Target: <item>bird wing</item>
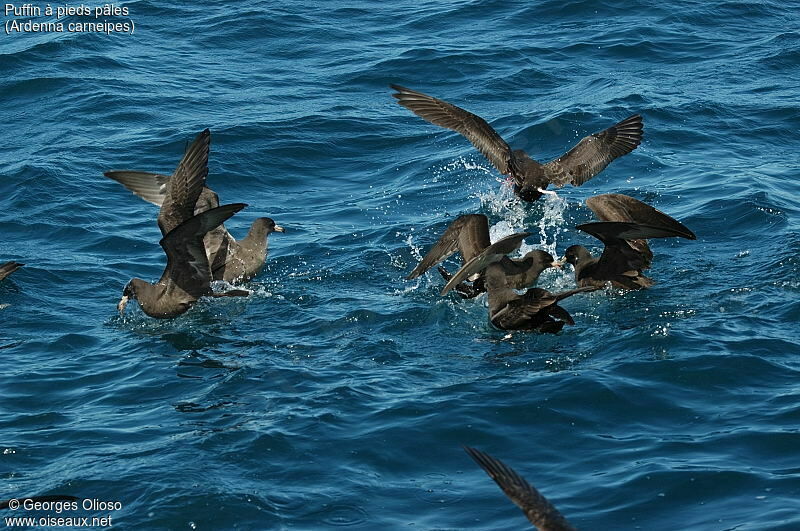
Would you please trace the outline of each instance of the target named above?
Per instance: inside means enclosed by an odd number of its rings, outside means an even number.
[[[157,206],[161,206],[165,198],[168,184],[171,177],[163,174],[129,170],[122,170],[118,171],[109,171],[104,173],[105,176],[117,181],[133,193],[143,199]]]
[[[477,255],[490,245],[488,219],[483,214],[469,214],[460,216],[450,224],[444,233],[410,274],[406,278],[410,280],[418,277],[451,255],[459,249],[465,262]]]
[[[240,202],[211,209],[194,216],[183,222],[161,239],[160,243],[167,256],[167,265],[160,281],[169,289],[170,284],[174,284],[184,291],[198,298],[208,292],[211,279],[211,271],[202,238],[208,232],[221,224],[247,205]]]
[[[453,276],[439,294],[444,295],[468,277],[481,271],[491,264],[500,260],[506,255],[516,250],[520,247],[523,240],[532,233],[527,232],[523,232],[507,236],[485,248],[481,253],[475,256],[464,264]]]
[[[576,186],[582,185],[603,170],[611,162],[617,158],[629,153],[639,145],[642,139],[643,129],[642,117],[637,114],[629,117],[603,131],[587,136],[566,153],[560,157],[544,165],[545,171],[551,183],[558,186],[570,183]]]
[[[4,279],[11,274],[24,265],[24,264],[18,262],[10,261],[0,265],[0,281]]]
[[[587,286],[585,287],[581,287],[557,293],[553,296],[557,302],[576,294],[581,293],[596,291],[603,288],[599,286]]]
[[[654,226],[630,222],[595,222],[578,225],[576,228],[592,235],[604,243],[619,239],[624,240],[675,237],[680,237],[691,239],[684,231],[662,226]]]
[[[476,449],[464,446],[465,450],[497,484],[512,502],[522,509],[529,521],[539,529],[551,531],[570,531],[574,529],[557,509],[542,494],[515,471],[498,459]]]
[[[204,186],[208,171],[207,167],[210,145],[210,131],[206,129],[196,137],[189,147],[168,182],[166,191],[158,217],[158,223],[164,237],[176,227],[193,216],[196,203]]]
[[[628,222],[655,227],[670,229],[679,235],[688,239],[696,239],[695,234],[682,224],[670,216],[639,200],[623,194],[601,194],[587,199],[586,204],[601,221]]]
[[[456,131],[465,137],[503,174],[510,174],[513,163],[514,156],[509,146],[489,124],[482,118],[465,110],[444,101],[401,86],[392,84],[391,88],[398,92],[392,95],[397,99],[399,104],[407,108],[420,117],[436,125]]]
[[[209,231],[203,239],[209,261],[211,266],[212,274],[218,269],[225,265],[232,247],[237,245],[236,239],[232,236],[222,223],[219,226]],[[196,215],[205,211],[218,207],[219,203],[218,195],[208,187],[204,187],[196,203],[194,213]]]
[[[577,226],[578,229],[588,233],[597,238],[604,243],[604,250],[596,265],[596,269],[615,274],[634,276],[649,265],[649,258],[640,251],[632,247],[626,240],[631,240],[682,236],[686,237],[683,233],[666,228],[649,226],[626,222],[595,222]]]

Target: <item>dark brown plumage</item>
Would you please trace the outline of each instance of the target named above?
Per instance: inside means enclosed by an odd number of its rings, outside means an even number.
[[[514,271],[519,281],[524,280],[517,270],[517,264],[506,256],[519,249],[524,239],[532,233],[526,232],[512,234],[503,238],[483,249],[480,254],[474,256],[463,265],[450,279],[441,291],[440,295],[445,295],[463,280],[478,275],[491,264],[497,264],[506,276],[507,284],[519,288],[528,287],[525,285],[518,286],[507,275],[507,271]],[[534,283],[545,266],[538,268],[538,263],[534,264],[529,262],[525,268],[534,268],[534,277],[530,283]],[[531,251],[530,255],[534,257],[541,253],[549,257],[552,263],[552,257],[543,251]]]
[[[486,291],[482,270],[490,263],[497,262],[503,267],[507,281],[512,288],[523,289],[534,284],[544,268],[550,264],[542,266],[541,254],[549,255],[543,251],[532,251],[520,258],[512,259],[505,256],[520,247],[522,240],[531,233],[518,233],[502,239],[494,244],[490,243],[488,218],[481,214],[469,214],[461,216],[452,222],[443,235],[408,276],[407,279],[415,279],[457,251],[461,254],[464,265],[454,276],[440,266],[438,271],[447,282],[445,288],[441,291],[443,295],[452,289],[456,291],[464,298],[472,298]],[[471,280],[473,284],[467,285],[466,280]]]
[[[642,274],[642,270],[651,267],[652,255],[646,240],[651,238],[679,237],[695,240],[695,234],[681,223],[647,204],[628,196],[620,194],[604,194],[587,199],[587,205],[603,221],[584,224],[576,227],[602,241],[605,247],[601,257],[595,258],[584,246],[574,245],[566,250],[565,259],[574,266],[576,281],[579,286],[604,286],[609,281],[614,288],[634,290],[651,287],[655,282]]]
[[[512,149],[487,122],[478,116],[447,102],[392,83],[391,88],[398,92],[393,95],[399,103],[427,121],[462,134],[504,175],[509,175],[514,181],[517,195],[528,202],[538,199],[550,184],[560,187],[566,184],[580,186],[599,173],[613,160],[630,152],[640,144],[643,132],[642,116],[633,115],[602,131],[585,137],[565,154],[545,164],[534,161],[525,151]]]
[[[185,313],[202,295],[229,296],[248,295],[247,291],[233,290],[225,294],[216,295],[212,293],[210,286],[212,275],[203,239],[205,235],[243,208],[246,204],[232,204],[214,208],[194,216],[194,210],[203,189],[208,171],[208,160],[210,135],[207,129],[199,135],[189,148],[167,184],[157,221],[163,235],[160,243],[167,256],[167,264],[159,281],[153,285],[135,277],[126,285],[117,309],[123,314],[129,298],[137,299],[143,311],[149,316],[159,318],[169,318]]]
[[[0,282],[21,267],[25,265],[14,261],[10,261],[0,265]]]
[[[546,333],[558,333],[566,324],[575,325],[574,321],[569,313],[565,309],[558,305],[559,301],[576,294],[599,289],[593,286],[579,288],[555,294],[540,288],[531,288],[521,295],[507,286],[504,272],[495,265],[490,265],[486,270],[486,284],[488,297],[489,317],[491,324],[500,330],[517,330],[534,331]]]
[[[231,204],[208,210],[190,218],[176,227],[161,239],[160,244],[167,256],[167,264],[159,281],[153,284],[134,277],[126,286],[117,309],[122,314],[129,299],[136,299],[144,312],[151,317],[160,318],[172,318],[184,313],[202,296],[247,296],[248,292],[240,290],[232,290],[223,294],[214,294],[211,289],[211,273],[203,242],[204,235],[247,205],[243,204]]]
[[[686,227],[672,218],[649,205],[627,195],[612,193],[589,197],[586,201],[586,205],[597,217],[600,221],[637,223],[647,225],[672,228],[675,232],[681,232],[691,239],[694,239],[694,234]],[[645,264],[642,269],[648,269],[652,260],[652,253],[645,239],[629,240],[628,244],[635,250],[640,252],[645,260]]]
[[[256,275],[264,265],[268,251],[268,235],[273,232],[285,232],[284,228],[278,225],[270,218],[262,217],[254,221],[246,237],[238,242],[223,225],[211,230],[204,238],[205,249],[211,267],[213,280],[224,280],[230,282],[246,280]],[[120,171],[107,171],[104,175],[120,183],[137,196],[162,208],[169,182],[175,176],[131,170]],[[219,206],[219,198],[215,192],[204,185],[193,209],[194,215]],[[207,129],[200,133],[187,150],[187,155],[200,149],[208,148],[210,144],[210,131]]]
[[[476,449],[465,446],[464,449],[467,453],[497,484],[513,503],[520,507],[532,525],[541,531],[574,531],[574,529],[552,503],[515,471],[498,459]]]

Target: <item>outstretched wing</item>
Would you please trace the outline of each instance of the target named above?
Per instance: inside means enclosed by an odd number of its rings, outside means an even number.
[[[628,240],[673,237],[681,237],[689,239],[695,239],[693,234],[688,235],[682,230],[676,230],[670,227],[654,226],[630,222],[595,222],[578,225],[576,228],[590,234],[606,244],[618,240]]]
[[[167,284],[173,282],[184,291],[198,298],[208,292],[211,279],[211,272],[203,241],[203,236],[221,224],[247,205],[240,202],[211,209],[189,218],[163,237],[160,243],[168,258],[166,268],[161,278],[160,282]]]
[[[514,234],[506,237],[485,248],[480,254],[474,257],[464,264],[453,276],[444,287],[440,294],[444,295],[463,281],[472,275],[480,272],[491,264],[500,260],[508,254],[518,249],[525,238],[532,234],[528,232]]]
[[[166,235],[179,225],[193,216],[196,202],[204,186],[208,171],[207,165],[210,147],[210,131],[205,128],[190,145],[172,176],[168,182],[166,191],[158,217],[158,223],[163,235]]]
[[[618,222],[627,222],[673,230],[672,231],[677,235],[693,240],[697,238],[691,230],[670,216],[639,200],[623,194],[601,194],[587,199],[586,204],[601,221]]]
[[[157,206],[161,206],[166,196],[167,186],[171,177],[162,174],[128,170],[122,170],[120,171],[109,171],[104,173],[104,175],[118,182],[139,197]]]
[[[465,450],[484,470],[516,505],[521,508],[530,522],[540,530],[555,531],[574,531],[574,529],[557,509],[536,489],[510,467],[506,465],[501,461],[479,450],[464,446]]]
[[[436,125],[456,131],[466,137],[502,174],[510,174],[514,156],[509,146],[489,124],[482,118],[465,110],[444,101],[401,86],[392,84],[391,88],[398,92],[392,95],[397,99],[399,104],[407,108],[422,118]]]
[[[557,186],[562,186],[568,182],[578,187],[599,173],[611,162],[617,158],[629,153],[637,147],[641,142],[643,131],[642,116],[635,114],[601,132],[595,133],[584,138],[564,155],[544,165],[545,172],[550,182]]]
[[[457,251],[460,251],[465,262],[477,255],[490,245],[488,219],[483,214],[470,214],[460,216],[450,224],[444,233],[415,268],[406,278],[410,280],[418,277]]]
[[[681,231],[676,231],[670,228],[657,227],[626,222],[595,222],[577,226],[578,229],[588,233],[602,241],[605,247],[596,267],[600,270],[612,272],[623,275],[634,276],[649,265],[650,261],[649,257],[638,249],[634,249],[626,240],[672,237],[688,237]]]

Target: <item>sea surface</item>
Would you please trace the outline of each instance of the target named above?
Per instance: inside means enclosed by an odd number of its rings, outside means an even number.
[[[0,285],[0,499],[55,493],[118,503],[116,510],[2,511],[5,516],[112,517],[114,529],[525,529],[526,518],[460,447],[472,445],[504,461],[542,491],[580,529],[800,530],[800,11],[794,2],[497,1],[173,2],[123,1],[129,15],[95,19],[135,24],[133,33],[39,32],[0,34],[0,258],[27,264]],[[456,215],[486,213],[495,239],[524,229],[533,232],[521,250],[543,248],[560,257],[573,242],[600,251],[599,242],[573,227],[595,219],[583,202],[593,194],[630,194],[683,221],[699,238],[654,240],[653,289],[634,293],[605,290],[564,300],[576,323],[556,335],[500,332],[488,324],[485,298],[439,297],[442,282],[435,270],[412,282],[404,279]],[[102,175],[113,168],[172,172],[190,139],[207,126],[213,134],[208,183],[224,201],[250,204],[226,224],[240,238],[256,217],[271,216],[287,233],[271,235],[267,265],[246,287],[253,292],[248,299],[204,300],[173,321],[148,318],[134,302],[122,318],[115,307],[129,278],[158,279],[165,265],[155,208]],[[394,102],[388,83],[398,83],[444,99],[482,116],[512,145],[546,162],[584,137],[637,112],[645,117],[644,143],[580,188],[567,187],[530,205],[516,200],[504,178],[462,136],[421,120]],[[571,267],[545,272],[538,284],[553,291],[574,287]],[[10,14],[2,22],[56,20]]]

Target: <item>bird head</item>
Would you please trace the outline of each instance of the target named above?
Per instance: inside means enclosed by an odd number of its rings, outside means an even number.
[[[124,287],[123,294],[117,306],[117,309],[120,315],[124,315],[125,310],[128,303],[130,299],[136,299],[135,289],[133,279]]]
[[[572,264],[573,266],[577,266],[578,263],[587,259],[591,258],[589,251],[584,247],[580,245],[572,245],[566,249],[565,253],[564,262]]]

